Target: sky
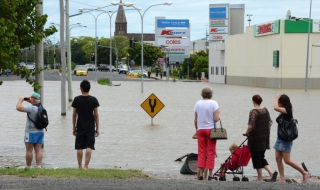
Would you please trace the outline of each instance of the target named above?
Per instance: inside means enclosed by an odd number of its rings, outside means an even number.
[[[287,11],[290,10],[292,16],[299,18],[309,18],[310,1],[306,0],[231,0],[227,1],[223,0],[201,0],[197,1],[193,0],[172,0],[172,5],[162,5],[150,7],[155,4],[160,4],[168,1],[156,0],[151,1],[143,0],[135,0],[127,1],[123,0],[122,3],[132,2],[136,8],[141,8],[140,12],[143,16],[143,33],[154,33],[155,27],[155,17],[161,16],[167,19],[189,19],[190,25],[190,41],[205,38],[206,33],[209,29],[209,4],[227,3],[232,4],[245,4],[245,30],[249,23],[247,14],[252,14],[250,25],[259,24],[280,19],[285,19]],[[71,37],[86,36],[95,36],[95,18],[91,15],[87,13],[78,16],[70,17],[69,25],[80,23],[85,27],[75,27],[71,29]],[[103,9],[107,12],[117,10],[118,6],[111,5],[111,2],[120,2],[120,0],[69,0],[69,11],[71,15],[78,13],[79,8],[90,9],[95,9],[99,7],[110,6]],[[43,4],[44,8],[43,13],[48,15],[46,27],[49,27],[50,23],[60,24],[60,9],[59,0],[43,0]],[[92,14],[96,16],[99,15],[97,19],[97,37],[110,38],[110,18],[107,13],[102,13],[98,11],[93,11]],[[141,33],[141,17],[139,13],[131,8],[131,10],[127,10],[126,14],[128,33]],[[320,19],[320,0],[312,0],[311,18]],[[115,23],[116,13],[111,18],[111,34],[113,37]],[[51,38],[55,39],[59,38],[59,33],[57,33]]]

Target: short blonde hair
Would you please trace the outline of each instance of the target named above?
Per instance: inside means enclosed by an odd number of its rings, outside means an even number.
[[[201,96],[205,99],[205,98],[210,99],[212,98],[213,90],[212,88],[208,87],[204,87],[201,92]]]
[[[232,150],[236,150],[238,147],[238,145],[234,143],[230,145],[232,146],[229,147],[230,152]]]

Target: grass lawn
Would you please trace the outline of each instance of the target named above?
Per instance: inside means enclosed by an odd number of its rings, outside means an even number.
[[[151,178],[149,175],[145,174],[140,170],[131,170],[109,169],[91,169],[87,170],[70,168],[60,168],[56,169],[48,168],[24,168],[20,169],[14,168],[0,168],[0,176],[5,175],[12,175],[22,177],[28,177],[35,178],[39,177],[62,178],[103,178],[107,179],[116,178],[120,179],[137,178],[142,178],[144,179]]]

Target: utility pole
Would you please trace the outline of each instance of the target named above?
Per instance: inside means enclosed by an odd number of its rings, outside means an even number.
[[[66,4],[65,19],[66,17],[66,31],[65,29],[66,37],[67,51],[67,55],[66,60],[67,58],[68,74],[68,101],[71,102],[72,102],[73,98],[72,85],[71,65],[71,53],[70,40],[69,17],[69,0],[65,0]]]
[[[254,15],[250,14],[247,14],[248,18],[249,17],[247,21],[249,22],[249,26],[250,26],[250,22],[253,21],[249,18]]]
[[[42,41],[35,45],[35,63],[36,63],[35,67],[38,69],[43,68],[43,48],[43,40],[40,40]],[[44,102],[44,87],[43,83],[44,79],[44,76],[43,71],[35,76],[36,81],[43,87],[37,91],[41,96],[41,100],[43,104]],[[43,15],[43,1],[41,0],[40,4],[38,4],[38,8],[37,13],[40,17],[41,16]]]
[[[60,38],[61,54],[60,52],[61,60],[62,69],[61,86],[61,116],[66,116],[66,65],[65,52],[64,33],[64,5],[63,0],[59,0],[60,2]]]

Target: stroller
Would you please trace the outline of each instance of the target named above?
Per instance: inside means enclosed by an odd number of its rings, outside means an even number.
[[[247,166],[249,161],[250,161],[251,155],[250,151],[248,146],[244,145],[244,144],[247,139],[245,139],[245,141],[241,143],[237,149],[226,159],[224,164],[222,164],[220,168],[213,174],[214,177],[217,181],[217,177],[219,177],[219,181],[226,181],[225,174],[233,174],[234,178],[233,177],[233,181],[241,181],[239,180],[241,179],[234,174],[241,174],[242,176],[242,181],[249,181],[249,179],[242,174],[244,174],[243,169],[244,166]],[[221,172],[223,168],[225,168],[225,172]]]

